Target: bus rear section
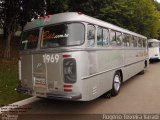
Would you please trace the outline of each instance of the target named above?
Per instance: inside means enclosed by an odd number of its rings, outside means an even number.
[[[152,60],[160,60],[160,41],[155,39],[150,39],[148,40],[149,54],[149,59]]]
[[[78,59],[77,61],[78,56],[80,56],[79,52],[71,53],[73,52],[69,52],[67,53],[39,53],[25,54],[21,55],[21,87],[18,89],[22,92],[31,95],[40,97],[57,99],[70,100],[77,100],[82,98],[81,89],[81,84],[78,80],[80,74],[78,74],[79,70],[77,70],[78,64],[77,66]]]
[[[81,46],[84,41],[85,32],[83,23],[63,23],[61,24],[48,26],[44,26],[43,29],[39,28],[31,29],[24,31],[22,35],[22,41],[21,43],[22,49],[20,53],[19,70],[19,78],[22,84],[18,87],[18,91],[31,95],[41,97],[48,98],[74,100],[82,100],[82,90],[80,78],[81,73],[80,66],[82,65],[80,60],[85,57],[81,56],[82,52],[73,50],[70,48],[75,48],[71,46]]]

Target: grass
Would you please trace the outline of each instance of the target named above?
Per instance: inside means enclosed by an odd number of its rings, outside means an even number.
[[[0,59],[0,106],[2,106],[13,103],[14,102],[24,99],[28,97],[29,97],[29,96],[18,93],[17,94],[16,88],[18,85],[18,65],[16,64],[11,63],[13,62],[9,63],[9,61],[7,64],[2,62]]]

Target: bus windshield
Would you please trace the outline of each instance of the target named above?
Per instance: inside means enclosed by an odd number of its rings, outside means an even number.
[[[21,42],[21,48],[22,50],[31,49],[36,49],[38,44],[39,30],[40,29],[36,29],[32,30],[23,32]]]
[[[84,29],[84,25],[80,23],[71,23],[69,24],[65,23],[63,24],[55,25],[51,26],[47,26],[43,28],[42,32],[41,47],[44,48],[62,47],[66,46],[79,45],[83,43],[84,41],[85,32]]]
[[[148,46],[149,44],[149,48],[158,47],[159,47],[159,42],[149,42]]]

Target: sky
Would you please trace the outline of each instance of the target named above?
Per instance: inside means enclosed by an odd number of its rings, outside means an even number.
[[[156,0],[159,2],[160,4],[160,0]]]

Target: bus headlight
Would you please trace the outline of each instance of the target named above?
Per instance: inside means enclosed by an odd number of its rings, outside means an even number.
[[[67,58],[69,59],[64,59],[63,63],[63,67],[64,81],[66,83],[75,83],[77,79],[76,63],[76,60],[73,58]]]

